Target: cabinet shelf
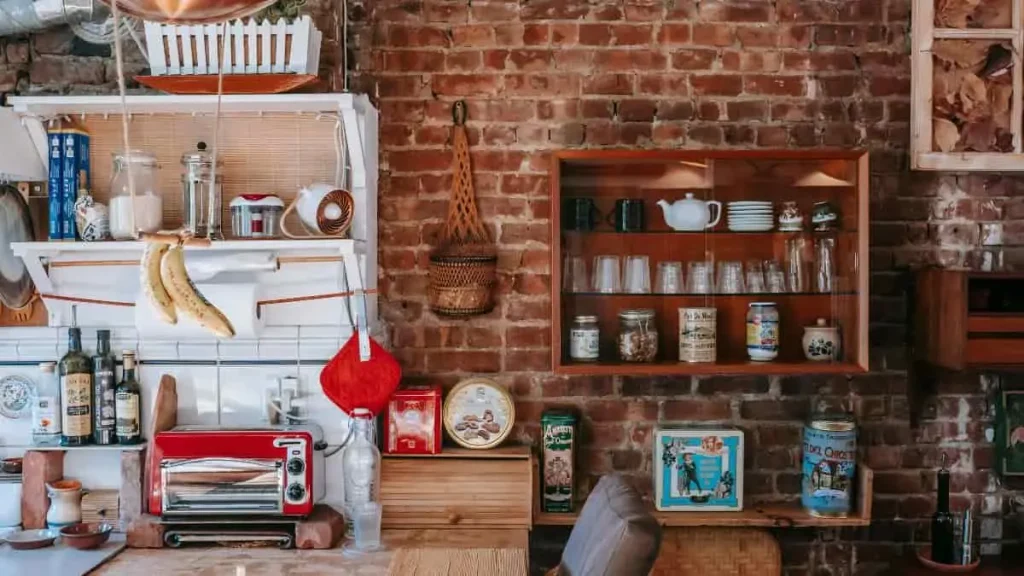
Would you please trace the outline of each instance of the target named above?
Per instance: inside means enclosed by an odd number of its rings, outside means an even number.
[[[552,363],[555,374],[671,375],[680,374],[846,374],[868,370],[868,155],[863,151],[656,151],[580,150],[554,152],[551,170],[551,270]],[[829,292],[701,294],[563,292],[563,264],[570,255],[588,264],[599,256],[646,256],[653,279],[656,263],[668,261],[788,261],[797,257],[804,262],[805,286],[813,287],[819,235],[812,230],[789,232],[774,230],[753,232],[728,230],[725,221],[712,230],[680,231],[670,230],[656,201],[675,202],[694,189],[677,167],[682,164],[706,167],[697,197],[704,200],[771,202],[776,210],[785,202],[795,202],[808,222],[814,204],[827,201],[837,213],[830,267],[835,290]],[[632,308],[653,309],[660,361],[652,364],[618,363],[619,311]],[[715,341],[718,363],[680,364],[680,308],[709,307],[716,308]],[[631,233],[613,231],[603,217],[593,231],[562,230],[563,200],[568,208],[578,212],[582,199],[591,199],[591,211],[601,215],[616,214],[619,199],[639,199],[647,231]],[[748,303],[760,301],[776,302],[779,314],[778,355],[774,363],[749,362],[746,352]],[[576,363],[569,361],[570,328],[575,316],[596,316],[599,330],[598,343],[602,363]],[[819,318],[838,330],[841,347],[836,362],[806,361],[802,339],[805,327],[817,326]],[[793,193],[799,182],[814,182]]]

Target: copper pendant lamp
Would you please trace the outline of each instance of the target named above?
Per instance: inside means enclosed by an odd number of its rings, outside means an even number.
[[[172,24],[209,24],[242,18],[253,14],[274,3],[275,0],[102,0],[108,5],[115,1],[120,9],[126,13],[144,20]]]

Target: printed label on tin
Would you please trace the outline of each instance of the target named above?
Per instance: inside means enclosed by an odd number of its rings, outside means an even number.
[[[713,308],[679,308],[680,329],[679,340],[680,344],[679,353],[679,360],[685,362],[714,362],[716,358],[716,321],[717,311]]]
[[[599,330],[592,328],[570,329],[570,357],[575,360],[595,360],[599,358]]]
[[[543,496],[542,505],[545,512],[571,512],[573,508],[573,448],[575,440],[575,430],[573,424],[553,424],[545,425],[544,432],[543,457]]]
[[[755,316],[751,321],[747,322],[747,348],[773,352],[778,351],[779,323],[777,320],[771,320],[767,319],[762,316]]]
[[[813,513],[829,516],[842,516],[848,514],[851,508],[856,462],[856,431],[829,431],[808,427],[804,428],[802,475],[802,503],[807,510]]]

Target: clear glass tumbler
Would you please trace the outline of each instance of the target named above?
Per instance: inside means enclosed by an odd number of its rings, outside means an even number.
[[[694,261],[688,263],[687,278],[687,292],[693,294],[708,294],[713,292],[714,288],[712,263],[707,261]]]
[[[678,294],[682,293],[684,288],[683,279],[682,263],[677,261],[664,261],[658,263],[655,287],[656,292],[660,294]]]
[[[381,529],[382,505],[378,502],[367,502],[356,505],[353,512],[354,546],[359,551],[367,552],[376,550],[381,547]]]
[[[626,293],[637,294],[651,293],[651,282],[649,260],[648,256],[634,256],[627,256],[625,260],[625,270],[624,285]]]
[[[593,287],[595,292],[602,293],[618,293],[622,291],[621,282],[620,260],[618,256],[605,256],[596,256],[593,271]]]
[[[716,283],[717,289],[719,293],[728,294],[734,294],[743,293],[745,289],[743,277],[743,268],[741,262],[720,262],[718,268],[718,275]]]

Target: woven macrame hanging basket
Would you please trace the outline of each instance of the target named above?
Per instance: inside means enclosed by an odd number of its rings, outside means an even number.
[[[493,290],[497,277],[497,252],[479,215],[472,180],[468,140],[465,127],[466,103],[460,100],[453,105],[453,145],[454,151],[452,196],[449,202],[447,220],[440,239],[440,246],[431,254],[428,275],[428,301],[431,309],[438,315],[460,317],[485,314],[494,308]]]

